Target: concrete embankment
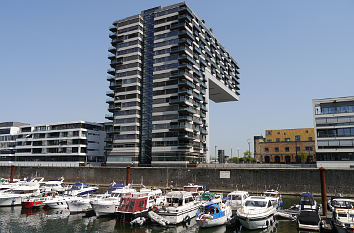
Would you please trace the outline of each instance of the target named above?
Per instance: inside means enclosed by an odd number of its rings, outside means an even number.
[[[225,168],[154,168],[149,168],[131,167],[131,179],[132,183],[142,183],[147,186],[170,187],[176,188],[181,187],[189,183],[206,184],[211,190],[228,192],[237,189],[257,193],[263,192],[265,189],[274,188],[279,188],[282,193],[287,194],[297,194],[307,191],[320,195],[320,173],[318,169],[312,168]],[[126,175],[126,168],[104,167],[77,167],[73,168],[67,167],[23,167],[17,166],[15,169],[15,178],[39,176],[49,179],[64,177],[66,182],[84,182],[95,184],[107,185],[114,180],[117,183],[125,183]],[[327,194],[332,195],[335,193],[342,193],[348,196],[354,196],[354,169],[340,170],[327,169],[326,172]],[[7,166],[0,166],[0,177],[10,177],[11,167]]]

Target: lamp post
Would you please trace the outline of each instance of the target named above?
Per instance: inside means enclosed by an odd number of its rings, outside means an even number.
[[[251,157],[250,146],[251,139],[249,139],[247,140],[249,148],[249,152],[248,157],[250,158]]]
[[[217,160],[217,146],[215,144],[215,164]]]

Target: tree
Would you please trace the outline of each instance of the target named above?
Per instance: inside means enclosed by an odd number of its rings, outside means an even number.
[[[244,152],[244,157],[251,157],[251,152],[247,150],[247,151]]]
[[[229,162],[234,163],[239,163],[240,161],[238,157],[233,157],[229,159]]]
[[[301,161],[301,163],[306,163],[308,156],[308,154],[304,153],[300,153],[299,155],[298,153],[298,157]]]

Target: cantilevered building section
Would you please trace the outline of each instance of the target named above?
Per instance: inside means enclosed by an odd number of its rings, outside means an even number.
[[[149,165],[153,161],[209,161],[208,144],[209,99],[216,102],[238,101],[239,87],[238,67],[235,61],[205,25],[184,2],[167,7],[158,7],[146,10],[137,15],[115,21],[110,29],[110,35],[112,46],[109,50],[109,57],[111,61],[108,78],[110,91],[107,92],[110,113],[105,117],[113,122],[112,134],[113,138],[112,149],[108,154],[107,163],[138,161],[142,165]]]

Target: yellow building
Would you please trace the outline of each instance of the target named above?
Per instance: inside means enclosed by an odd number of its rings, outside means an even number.
[[[265,133],[266,134],[265,138],[259,136],[255,136],[255,157],[259,162],[268,163],[296,163],[305,162],[310,163],[315,162],[315,153],[314,128],[300,128],[298,129],[290,129],[270,130],[266,130]]]

